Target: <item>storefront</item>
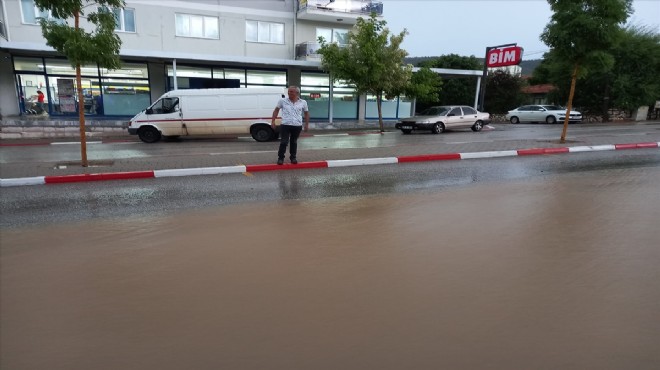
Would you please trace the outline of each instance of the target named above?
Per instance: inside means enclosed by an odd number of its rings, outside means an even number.
[[[19,57],[13,57],[13,63],[16,87],[20,98],[19,102],[21,114],[47,114],[55,116],[78,115],[79,104],[76,83],[75,70],[66,59]],[[140,63],[124,62],[119,70],[109,70],[92,65],[81,66],[81,82],[84,101],[84,114],[94,116],[131,116],[148,106],[151,101],[147,63]],[[44,103],[40,104],[38,96],[40,90],[44,95]]]

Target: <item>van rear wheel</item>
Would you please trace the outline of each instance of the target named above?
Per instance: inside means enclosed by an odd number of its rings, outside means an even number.
[[[138,130],[138,136],[143,142],[148,143],[154,143],[160,140],[161,138],[161,133],[155,128],[151,126],[145,126],[147,127],[143,127]]]
[[[275,134],[272,128],[264,125],[262,126],[254,127],[251,131],[252,136],[256,141],[261,142],[266,142],[272,140],[275,135]]]

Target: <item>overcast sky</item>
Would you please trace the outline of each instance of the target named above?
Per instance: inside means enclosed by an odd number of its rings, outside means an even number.
[[[540,59],[548,48],[539,38],[552,13],[546,0],[381,0],[383,4],[383,15],[391,32],[399,34],[405,27],[409,33],[405,38],[402,46],[411,57],[436,56],[454,53],[458,55],[484,57],[486,46],[494,46],[512,43],[516,43],[524,49],[523,60]],[[660,0],[633,0],[634,12],[627,21],[633,24],[650,26],[660,33]]]

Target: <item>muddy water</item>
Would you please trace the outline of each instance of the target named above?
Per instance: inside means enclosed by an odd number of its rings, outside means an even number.
[[[660,170],[624,171],[611,175],[564,175],[537,181],[466,187],[448,192],[269,203],[138,219],[125,218],[2,232],[1,369],[548,369],[647,369],[660,367],[660,267]]]

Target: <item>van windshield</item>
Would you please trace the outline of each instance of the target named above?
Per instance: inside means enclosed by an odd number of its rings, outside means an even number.
[[[165,114],[175,112],[179,110],[178,105],[179,99],[175,97],[168,98],[163,98],[159,100],[150,107],[154,114]]]

